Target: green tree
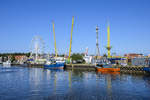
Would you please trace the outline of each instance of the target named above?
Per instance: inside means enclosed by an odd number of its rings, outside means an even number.
[[[12,61],[10,62],[14,62],[15,61],[15,57],[16,56],[12,55],[10,60]]]
[[[73,53],[75,54],[72,54],[71,59],[72,57],[72,61],[81,62],[83,62],[83,58],[82,54],[77,53]]]
[[[102,54],[104,55],[102,56],[107,58],[107,54]]]

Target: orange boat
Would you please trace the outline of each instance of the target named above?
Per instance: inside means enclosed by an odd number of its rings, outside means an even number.
[[[107,64],[96,64],[96,70],[100,72],[120,72],[120,68],[113,68],[111,65]]]
[[[120,70],[120,68],[106,68],[100,67],[96,67],[96,70],[102,72],[119,72]]]

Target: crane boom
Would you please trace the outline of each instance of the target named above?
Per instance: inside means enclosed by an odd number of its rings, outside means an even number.
[[[55,45],[54,43],[55,47],[55,57],[57,57],[57,53],[56,42],[55,33],[54,22],[52,22],[53,26],[54,39]]]
[[[111,58],[110,49],[111,51],[110,40],[110,27],[108,23],[107,32],[107,47],[106,47],[108,55],[108,58]]]
[[[69,58],[68,59],[70,60],[71,53],[72,43],[72,35],[74,22],[74,15],[72,18],[72,22],[71,35],[70,43],[69,54]]]

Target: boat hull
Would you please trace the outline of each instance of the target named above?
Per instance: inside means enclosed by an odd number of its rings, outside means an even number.
[[[120,72],[120,68],[104,68],[96,67],[96,70],[102,72]]]
[[[150,72],[150,67],[144,67],[144,69],[143,70],[147,72]]]
[[[54,64],[50,64],[48,65],[46,64],[45,63],[44,68],[55,69],[63,69],[64,67],[64,63],[58,63]]]
[[[5,63],[4,61],[3,66],[6,67],[10,67],[11,65],[11,63]]]

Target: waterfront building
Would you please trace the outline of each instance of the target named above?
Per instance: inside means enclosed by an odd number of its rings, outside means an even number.
[[[16,63],[21,64],[25,62],[26,60],[27,62],[28,57],[25,55],[18,55],[14,56],[14,57],[16,61]]]
[[[129,65],[133,63],[132,62],[131,60],[134,58],[139,58],[143,57],[143,54],[130,53],[128,54],[126,54],[123,56],[127,58],[127,62]]]
[[[132,58],[131,60],[131,64],[135,66],[144,66],[148,67],[150,64],[150,58],[142,57],[140,58]]]
[[[129,53],[131,54],[125,54],[124,56],[128,58],[129,59],[134,58],[138,58],[143,57],[143,54]]]

